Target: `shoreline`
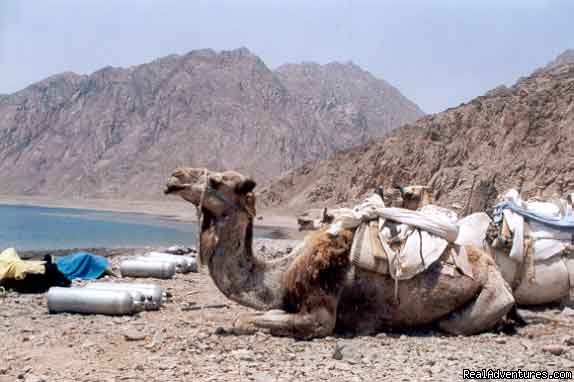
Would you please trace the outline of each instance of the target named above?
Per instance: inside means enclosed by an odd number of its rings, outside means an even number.
[[[92,211],[139,214],[148,215],[183,222],[197,222],[196,211],[192,205],[183,201],[146,201],[111,199],[74,199],[68,200],[38,196],[27,196],[17,197],[6,195],[0,195],[0,205],[39,207],[73,209],[79,209]],[[255,222],[255,227],[276,228],[289,238],[299,238],[303,237],[298,230],[295,216],[271,210],[264,210],[257,214],[258,218]]]

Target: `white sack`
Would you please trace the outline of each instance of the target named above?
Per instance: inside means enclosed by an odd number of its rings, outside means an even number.
[[[486,239],[486,235],[491,221],[490,217],[486,213],[480,212],[466,216],[458,221],[458,235],[455,243],[459,245],[473,245],[479,248],[483,248]]]

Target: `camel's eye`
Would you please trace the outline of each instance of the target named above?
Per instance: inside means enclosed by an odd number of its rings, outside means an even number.
[[[253,180],[249,178],[245,180],[236,185],[236,192],[240,194],[246,194],[253,191],[253,190],[256,186],[256,182]]]
[[[215,188],[213,189],[218,189],[222,182],[218,179],[213,178],[209,178],[209,183],[210,187]]]

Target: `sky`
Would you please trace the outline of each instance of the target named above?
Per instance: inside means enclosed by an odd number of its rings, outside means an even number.
[[[272,69],[288,62],[314,61],[322,64],[334,61],[351,61],[393,85],[427,112],[436,112],[455,106],[502,84],[511,85],[519,78],[546,64],[563,51],[574,46],[574,1],[570,0],[325,0],[208,0],[0,0],[0,94],[12,93],[48,76],[65,71],[88,74],[104,66],[132,66],[174,53],[183,54],[195,49],[208,48],[223,50],[246,47],[259,56]]]

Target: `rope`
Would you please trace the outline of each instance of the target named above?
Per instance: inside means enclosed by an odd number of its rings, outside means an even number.
[[[423,254],[422,242],[423,243],[422,233],[420,229],[421,228],[417,228],[417,231],[419,235],[420,246],[419,247],[419,255],[424,269],[425,267],[426,269],[425,260]]]
[[[198,224],[198,237],[197,241],[198,253],[199,256],[197,256],[198,270],[204,265],[201,262],[201,255],[202,251],[201,244],[201,237],[203,222],[203,214],[202,212],[205,195],[207,191],[208,183],[209,179],[208,178],[208,173],[207,169],[204,169],[204,175],[205,184],[203,188],[198,206],[196,206],[196,212]]]

